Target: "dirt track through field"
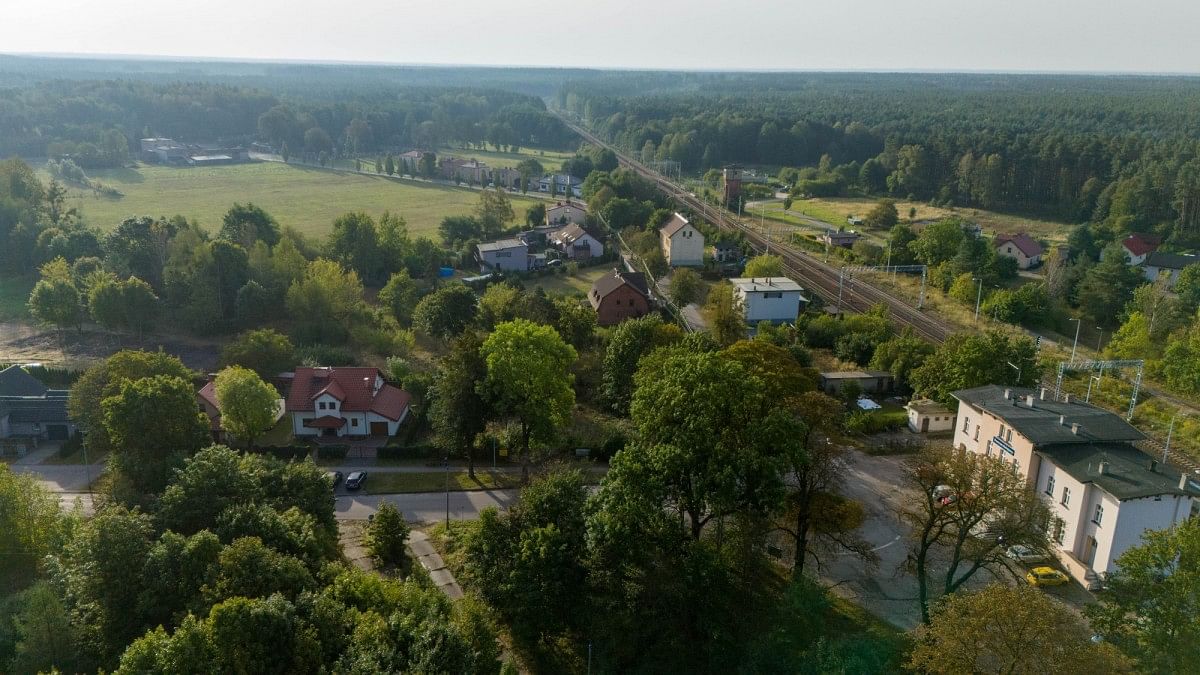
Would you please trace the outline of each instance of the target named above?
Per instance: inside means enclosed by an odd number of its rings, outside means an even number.
[[[219,353],[219,343],[178,336],[146,336],[140,339],[133,336],[117,334],[86,328],[81,332],[73,330],[60,331],[18,322],[0,322],[0,363],[42,363],[48,366],[81,369],[122,349],[162,350],[179,357],[188,367],[203,371],[211,370],[216,366]]]

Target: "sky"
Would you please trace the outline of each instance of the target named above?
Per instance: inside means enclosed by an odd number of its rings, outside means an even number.
[[[801,0],[742,2],[727,0],[421,0],[95,0],[5,0],[0,25],[0,53],[64,53],[316,61],[726,70],[871,70],[1157,72],[1200,73],[1200,42],[1194,35],[1200,20],[1199,0]]]

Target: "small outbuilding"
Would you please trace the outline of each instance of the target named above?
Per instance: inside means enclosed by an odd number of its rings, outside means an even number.
[[[954,429],[955,414],[948,408],[934,401],[926,399],[916,399],[909,402],[905,407],[908,419],[908,427],[915,433],[948,432]]]
[[[742,308],[746,323],[756,324],[764,320],[773,323],[794,323],[801,309],[807,304],[807,300],[802,294],[804,288],[788,277],[764,277],[762,278],[736,278],[730,280],[734,288],[734,293]]]
[[[525,272],[529,270],[528,244],[520,239],[513,238],[478,244],[477,253],[483,271],[510,271]]]
[[[832,396],[839,396],[848,383],[855,382],[862,393],[875,394],[881,394],[889,392],[893,386],[893,377],[888,371],[848,371],[826,372],[820,374],[820,388],[822,392]]]

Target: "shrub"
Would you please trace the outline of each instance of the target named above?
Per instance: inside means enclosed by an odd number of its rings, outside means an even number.
[[[346,347],[312,344],[297,348],[297,357],[302,365],[313,366],[347,366],[355,364],[357,360],[354,353]]]
[[[318,446],[317,451],[317,455],[319,459],[334,460],[346,459],[349,450],[348,446]]]
[[[252,452],[262,454],[268,454],[278,459],[285,461],[302,461],[310,455],[311,451],[311,447],[306,445],[295,445],[293,446],[265,446],[249,450]]]
[[[385,501],[379,508],[367,529],[365,543],[372,556],[384,564],[399,565],[406,560],[406,545],[410,532],[410,528],[394,505]]]

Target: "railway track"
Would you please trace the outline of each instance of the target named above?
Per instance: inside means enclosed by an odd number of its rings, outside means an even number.
[[[911,329],[918,335],[936,344],[945,340],[954,330],[948,323],[918,310],[907,302],[859,278],[846,278],[839,284],[840,269],[802,251],[776,243],[773,252],[782,258],[785,272],[809,291],[821,296],[826,303],[859,312],[863,312],[879,304],[887,306],[892,318]],[[769,249],[769,242],[761,233],[721,209],[710,207],[682,188],[572,121],[562,118],[565,124],[590,143],[613,151],[620,163],[650,181],[679,204],[686,205],[723,230],[742,232],[757,254]]]

